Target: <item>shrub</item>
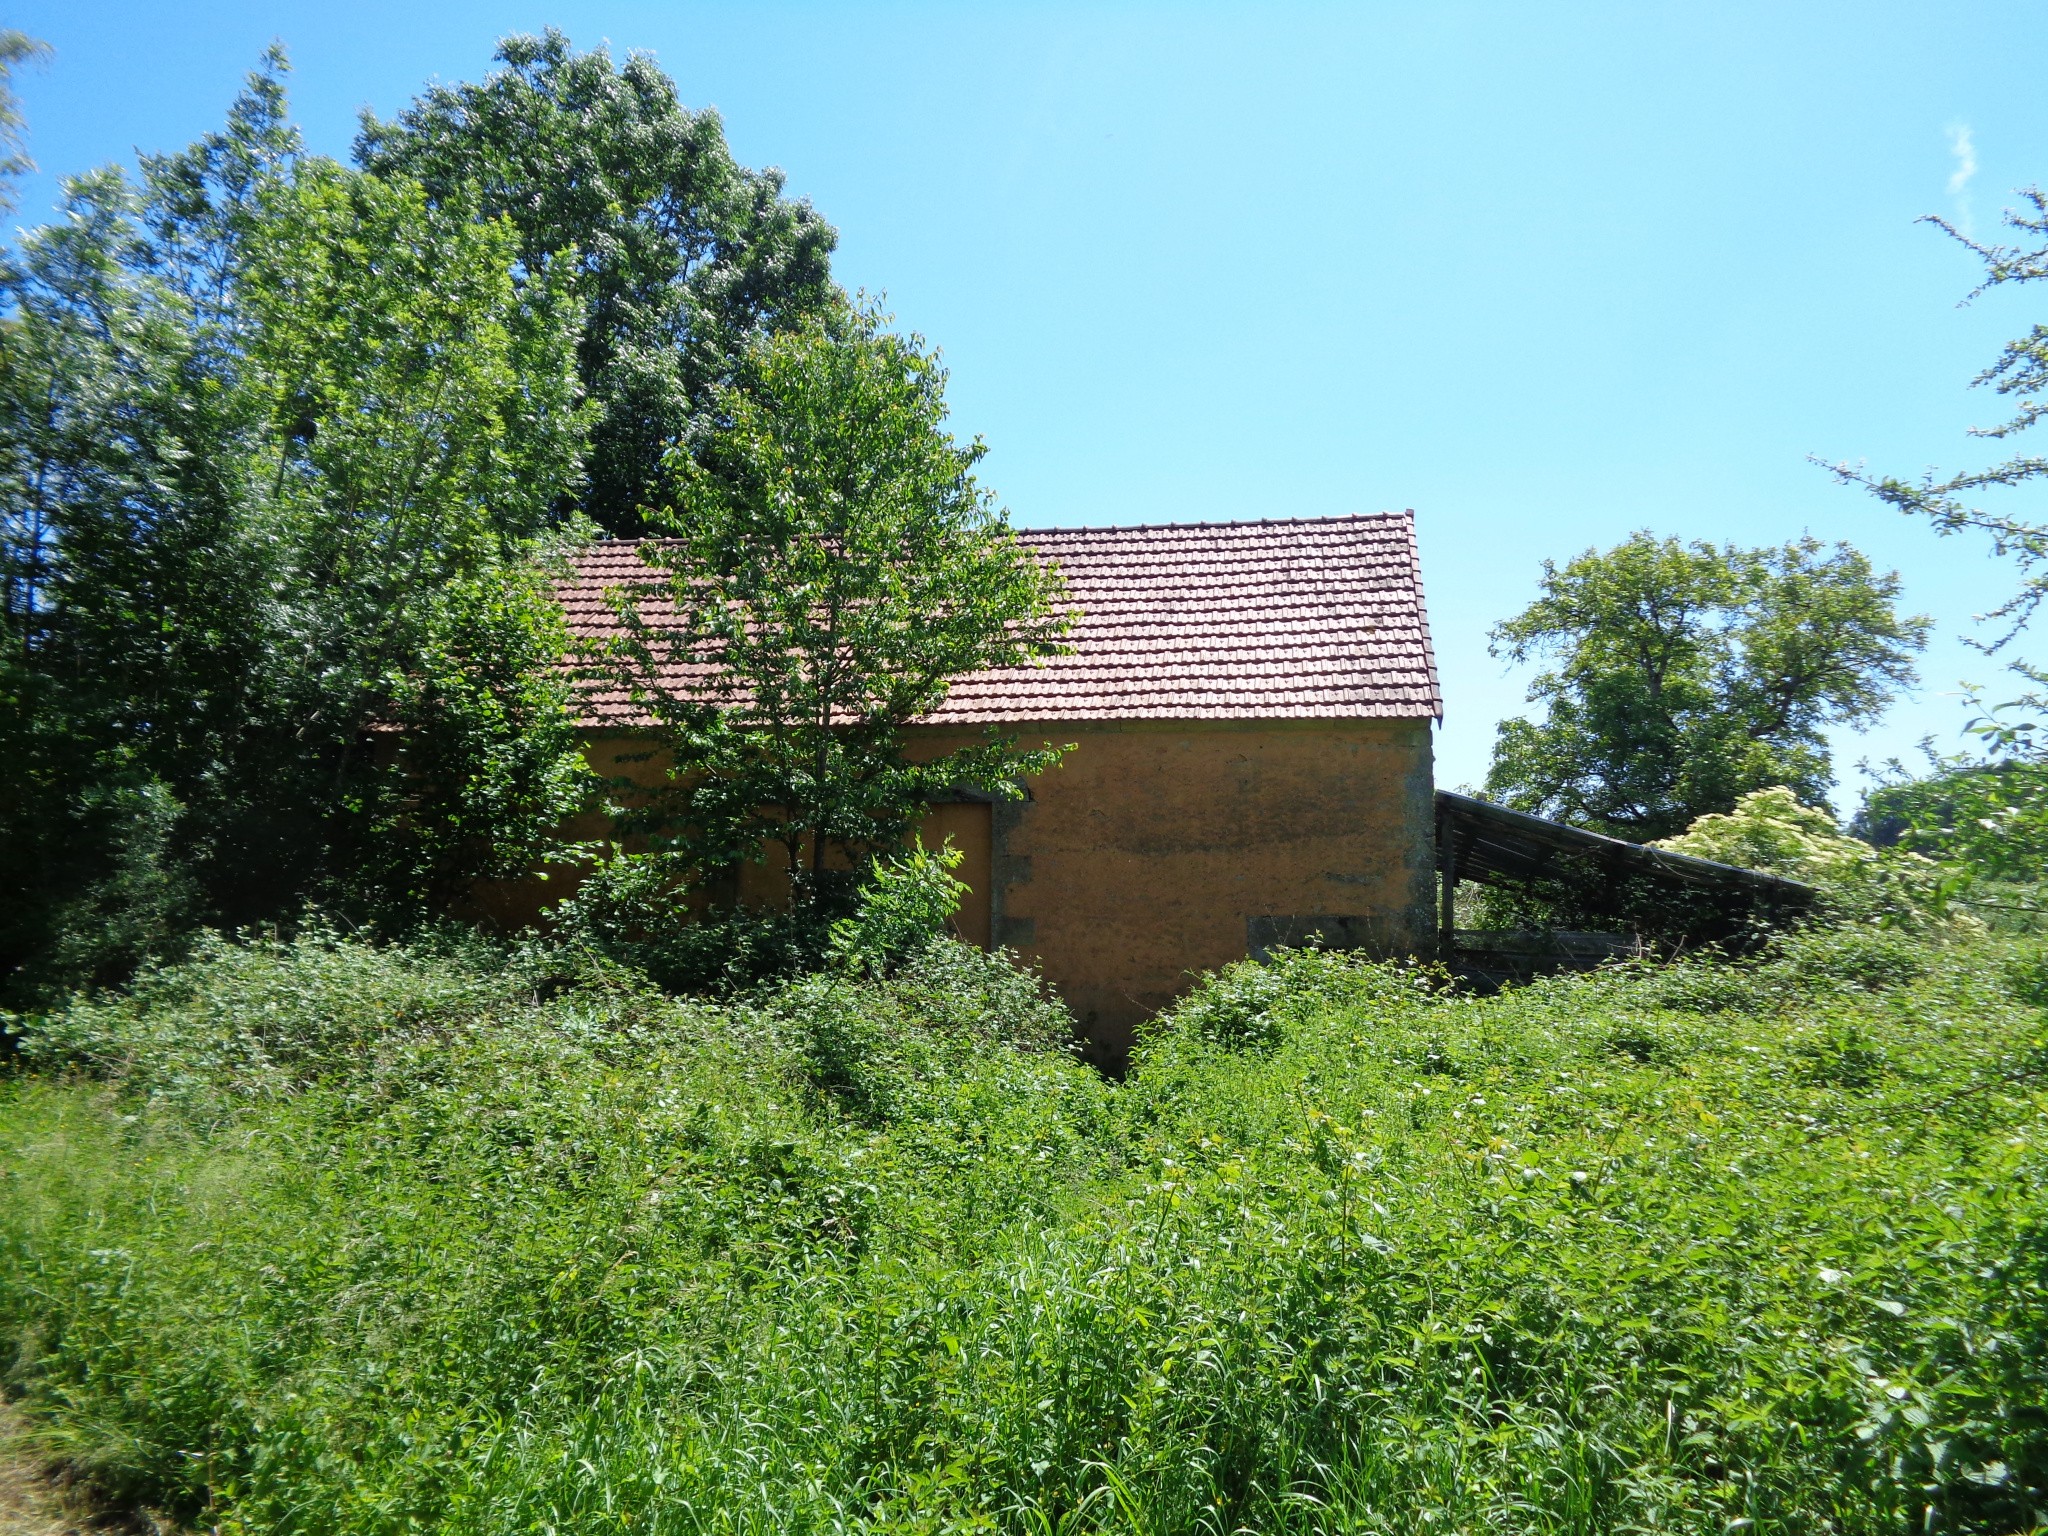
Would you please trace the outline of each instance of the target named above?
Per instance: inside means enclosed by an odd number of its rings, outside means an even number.
[[[1772,990],[1762,985],[1753,970],[1711,951],[1686,956],[1667,964],[1637,962],[1616,970],[1626,970],[1639,980],[1644,1001],[1653,1007],[1704,1014],[1728,1012],[1753,1013],[1776,1004]]]
[[[130,978],[149,960],[177,956],[190,940],[190,914],[203,908],[197,882],[175,857],[175,840],[183,810],[165,784],[155,779],[90,783],[79,792],[73,826],[64,829],[75,841],[61,861],[75,870],[99,866],[100,874],[64,900],[43,892],[45,930],[40,954],[7,980],[4,990],[25,1000],[50,1000],[74,989]]]
[[[842,975],[820,974],[802,978],[775,997],[771,1005],[776,1015],[787,1021],[804,1054],[810,1077],[820,1088],[838,1096],[858,1113],[884,1119],[898,1108],[906,1069],[915,1070],[916,1044],[907,1038],[906,1022],[891,998],[863,989]]]
[[[1743,795],[1730,813],[1698,817],[1685,832],[1654,845],[1727,864],[1779,874],[1818,887],[1832,916],[1912,929],[1966,925],[1966,920],[1947,911],[1948,883],[1941,867],[1923,856],[1901,849],[1880,849],[1841,832],[1828,811],[1800,803],[1791,790],[1777,786]]]
[[[388,951],[352,943],[209,951],[149,1012],[134,998],[73,1006],[101,1081],[34,1070],[0,1084],[0,1364],[50,1445],[104,1486],[228,1530],[443,1531],[1367,1531],[1768,1533],[2033,1530],[2048,1511],[2048,1076],[2032,956],[1977,939],[1925,948],[1914,975],[1852,932],[1794,937],[1759,961],[1624,966],[1473,999],[1436,989],[1427,973],[1313,953],[1214,977],[1112,1087],[1044,1041],[1057,1015],[1030,975],[958,946],[928,946],[879,979],[834,970],[729,1005],[672,1001],[572,952]],[[294,984],[305,1016],[265,1027],[306,1044],[269,1093],[164,1094],[145,1087],[189,1020],[287,1017]],[[1187,1019],[1228,1003],[1238,1024],[1208,1032]],[[423,1004],[395,1020],[402,972]]]
[[[2048,1008],[2048,951],[2034,946],[2018,950],[2008,958],[2003,968],[2003,976],[2013,995],[2023,1002],[2038,1008]]]
[[[504,957],[472,940],[382,947],[354,941],[316,921],[290,939],[232,941],[204,934],[189,961],[143,974],[126,992],[78,997],[46,1014],[8,1017],[7,1026],[25,1063],[43,1071],[62,1069],[120,1082],[126,1090],[155,1095],[224,1089],[249,1098],[280,1094],[358,1063],[366,1051],[386,1037],[420,1034],[518,1007],[519,987]]]
[[[1238,962],[1209,977],[1161,1021],[1160,1028],[1183,1031],[1224,1050],[1270,1050],[1284,1038],[1290,1021],[1319,1008],[1389,999],[1410,1001],[1425,994],[1434,983],[1428,973],[1403,964],[1389,965],[1344,952],[1309,949],[1279,949],[1263,960]]]
[[[789,1026],[816,1084],[870,1118],[888,1118],[907,1112],[928,1086],[988,1053],[1071,1054],[1077,1041],[1073,1017],[1033,973],[1020,968],[1003,952],[988,954],[951,939],[930,940],[884,981],[863,980],[853,971],[806,976],[764,999],[763,1006]]]
[[[1926,945],[1896,931],[1847,926],[1815,928],[1782,936],[1773,943],[1768,971],[1800,985],[1847,984],[1875,990],[1903,986],[1927,975],[1932,963]]]
[[[625,852],[617,847],[594,865],[576,891],[553,909],[556,931],[567,943],[640,971],[669,992],[731,995],[833,966],[875,976],[884,975],[943,934],[965,888],[951,873],[963,856],[955,849],[926,850],[921,842],[899,858],[874,860],[859,874],[827,870],[818,895],[784,910],[715,905],[692,893],[689,870],[678,854]]]
[[[896,858],[872,859],[856,893],[854,912],[833,924],[830,931],[833,958],[856,973],[883,975],[942,935],[968,887],[951,874],[964,856],[949,843],[940,850],[926,850],[920,837],[911,851]]]
[[[1008,950],[986,952],[960,941],[932,939],[905,960],[893,978],[891,990],[927,1027],[994,1046],[999,1045],[1030,1053],[1070,1053],[1077,1042],[1075,1018],[1036,972],[1022,967]]]
[[[1958,757],[1933,759],[1927,776],[1918,780],[1898,778],[1872,792],[1858,817],[1858,829],[1880,844],[1897,844],[1968,868],[1979,879],[2032,884],[2048,864],[2048,762],[2029,756],[1976,759]]]
[[[553,909],[554,930],[566,944],[637,970],[668,992],[729,995],[822,968],[831,954],[830,901],[794,910],[756,910],[735,906],[717,907],[693,895],[686,863],[670,853],[628,853],[616,847],[590,869],[575,891]]]

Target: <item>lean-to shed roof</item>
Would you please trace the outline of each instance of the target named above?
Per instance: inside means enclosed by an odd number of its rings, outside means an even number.
[[[1663,885],[1734,899],[1740,904],[1799,909],[1811,904],[1819,894],[1814,887],[1780,875],[1725,864],[1653,845],[1637,844],[1440,788],[1434,796],[1439,823],[1437,868],[1457,878],[1487,885],[1513,885],[1555,876],[1574,864],[1610,883],[1631,876],[1647,877]]]
[[[960,679],[926,723],[938,725],[1057,721],[1430,718],[1441,716],[1441,701],[1427,624],[1412,512],[1308,519],[1018,530],[1019,541],[1061,570],[1080,616],[1070,639],[1075,652],[1028,666],[977,673]],[[607,541],[584,551],[561,594],[572,634],[597,640],[618,632],[616,610],[607,595],[650,578],[633,541]],[[622,688],[592,684],[581,697],[586,724],[638,724],[642,714]]]

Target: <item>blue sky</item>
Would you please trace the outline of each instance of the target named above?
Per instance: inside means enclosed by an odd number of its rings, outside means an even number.
[[[360,107],[392,114],[427,80],[477,78],[499,34],[558,25],[580,45],[653,51],[692,105],[716,107],[743,162],[777,166],[841,231],[836,271],[946,350],[957,426],[988,438],[987,476],[1022,524],[1218,519],[1415,508],[1447,701],[1438,778],[1453,785],[1482,777],[1496,720],[1519,709],[1524,681],[1486,655],[1486,628],[1530,600],[1540,565],[1643,529],[1713,540],[1848,539],[1906,577],[1909,604],[1939,621],[1920,691],[1838,750],[1844,804],[1857,797],[1856,760],[1958,739],[1957,680],[1999,675],[1959,642],[2011,586],[1982,545],[1932,534],[1829,480],[1808,454],[1905,472],[1983,462],[1965,429],[1997,419],[2000,401],[1966,384],[2039,310],[2025,290],[1956,307],[1976,273],[1971,257],[1914,218],[1940,212],[1991,235],[2013,188],[2048,178],[2048,121],[2037,87],[2048,52],[2048,8],[2007,4],[1083,5],[464,4],[170,5],[30,0],[5,17],[56,46],[53,67],[22,81],[40,173],[26,185],[22,219],[46,216],[59,174],[185,142],[218,122],[242,75],[274,36],[292,51],[296,113],[315,148],[345,154]]]

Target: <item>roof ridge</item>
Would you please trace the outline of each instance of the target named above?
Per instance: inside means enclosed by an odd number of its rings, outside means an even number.
[[[1265,527],[1300,527],[1414,519],[1413,508],[1306,517],[1219,519],[1182,522],[1025,526],[1012,525],[1011,531],[1020,534],[1117,533]]]
[[[1022,534],[1118,533],[1268,527],[1309,527],[1395,520],[1412,520],[1415,515],[1412,508],[1313,516],[1223,519],[1152,523],[1067,524],[1022,526],[1010,524],[1010,532]],[[631,536],[604,535],[584,547],[629,546],[675,542],[675,536],[653,535]]]

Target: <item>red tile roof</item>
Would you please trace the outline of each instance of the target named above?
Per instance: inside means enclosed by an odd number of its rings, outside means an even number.
[[[1018,530],[1019,541],[1059,567],[1080,615],[1069,639],[1075,654],[961,678],[925,724],[964,724],[1106,720],[1440,718],[1441,702],[1426,618],[1412,512],[1310,519]],[[607,541],[584,550],[561,594],[572,635],[594,639],[619,630],[605,591],[645,579],[649,573],[631,541]],[[581,696],[587,724],[630,724],[643,716],[622,689],[593,684]]]

